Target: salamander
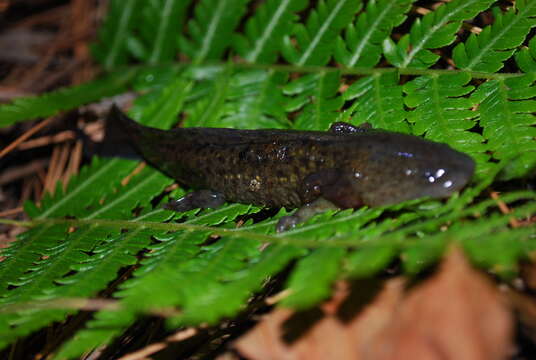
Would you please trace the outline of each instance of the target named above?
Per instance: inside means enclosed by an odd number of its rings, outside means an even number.
[[[169,204],[168,208],[183,211],[198,207],[215,208],[227,201],[273,207],[302,208],[293,215],[282,218],[277,227],[278,232],[286,230],[314,214],[327,208],[351,208],[386,205],[423,197],[440,198],[447,197],[465,186],[474,174],[475,163],[471,157],[444,144],[426,140],[417,136],[369,128],[341,122],[334,123],[328,131],[306,131],[273,129],[259,130],[242,130],[222,128],[178,128],[171,130],[161,130],[144,126],[128,117],[114,105],[107,120],[118,123],[142,157],[149,163],[183,184],[197,190]]]

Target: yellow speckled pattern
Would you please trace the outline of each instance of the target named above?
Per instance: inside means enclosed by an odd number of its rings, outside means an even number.
[[[334,131],[316,132],[285,130],[244,130],[201,128],[187,128],[164,131],[139,125],[116,109],[112,109],[111,120],[120,122],[143,157],[150,163],[184,184],[199,189],[208,189],[222,193],[228,201],[232,201],[274,207],[297,207],[322,197],[343,208],[365,205],[382,205],[425,196],[436,197],[445,197],[462,188],[470,179],[474,171],[474,161],[468,156],[452,149],[446,145],[425,140],[415,136],[391,132],[370,130],[345,131],[345,128],[354,129],[350,124],[338,123]]]

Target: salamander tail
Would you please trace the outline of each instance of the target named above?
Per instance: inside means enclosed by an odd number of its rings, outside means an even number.
[[[106,121],[104,138],[99,146],[98,153],[100,156],[111,157],[119,157],[133,159],[140,159],[141,157],[136,150],[135,145],[138,139],[142,134],[142,126],[130,118],[123,112],[119,108],[117,105],[113,104],[107,117]]]

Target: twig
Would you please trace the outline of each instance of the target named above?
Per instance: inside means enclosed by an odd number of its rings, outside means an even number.
[[[136,168],[121,181],[121,185],[124,186],[126,186],[130,181],[132,177],[138,174],[145,168],[146,164],[145,162],[141,162]]]
[[[40,180],[34,177],[35,178],[28,178],[23,180],[22,188],[20,197],[19,198],[19,205],[22,206],[22,204],[30,198],[32,191],[34,182],[38,181]]]
[[[55,179],[54,183],[55,183],[61,179],[62,179],[66,168],[67,162],[69,158],[70,149],[70,145],[68,144],[62,144],[64,145],[60,145],[61,149],[59,163],[57,168],[57,172],[55,175]]]
[[[80,166],[81,161],[82,157],[82,141],[78,140],[75,144],[74,148],[71,152],[71,157],[70,155],[69,163],[63,177],[63,181],[64,189],[65,190],[71,177],[77,173]]]
[[[34,134],[42,129],[51,123],[55,118],[56,117],[49,117],[33,127],[18,138],[1,151],[0,152],[0,158],[4,157],[7,154],[16,148],[17,146],[25,141]]]
[[[49,23],[56,23],[68,16],[68,5],[63,5],[65,6],[56,7],[25,18],[19,22],[12,27],[31,27],[38,24]]]
[[[292,294],[292,290],[290,289],[286,289],[284,290],[279,292],[272,296],[268,297],[265,299],[265,303],[270,306],[274,305],[282,300],[286,298]]]
[[[10,0],[0,0],[0,12],[4,12],[9,8],[10,4]]]
[[[494,191],[493,190],[490,194],[490,195],[492,199],[496,200],[498,206],[500,210],[503,214],[509,214],[512,212],[511,211],[507,204],[500,199],[499,197],[499,193]],[[509,221],[510,225],[514,228],[516,228],[520,226],[519,222],[514,217],[510,217]]]
[[[22,207],[18,207],[16,208],[5,210],[0,212],[0,217],[5,217],[14,215],[20,213],[24,211]]]
[[[172,335],[166,338],[164,341],[151,344],[142,349],[130,354],[128,354],[118,359],[120,360],[139,360],[149,358],[147,357],[151,355],[166,348],[170,343],[183,341],[196,335],[199,331],[195,328],[187,328],[187,329],[179,331]]]
[[[48,159],[38,159],[26,164],[21,166],[9,168],[0,174],[0,185],[7,184],[13,181],[27,176],[35,173],[39,169],[45,168],[48,165],[49,161]]]
[[[56,169],[58,164],[58,160],[60,156],[60,151],[61,151],[59,146],[55,146],[53,150],[50,161],[50,163],[43,186],[44,192],[48,192],[51,194],[55,193],[53,187],[55,183],[55,175],[57,171]]]
[[[1,85],[0,88],[0,101],[8,101],[18,97],[25,97],[33,95],[33,93],[25,90],[19,89],[18,87]]]
[[[43,188],[42,184],[44,183],[43,181],[39,181],[35,180],[37,181],[33,181],[32,185],[33,185],[34,200],[35,202],[39,202],[42,197],[43,193]],[[40,170],[42,171],[38,171],[38,175],[44,179],[45,178],[44,171],[45,170]]]
[[[58,299],[11,304],[5,305],[0,309],[0,313],[14,313],[27,310],[48,309],[73,309],[89,311],[98,311],[102,310],[117,311],[121,308],[117,300],[86,298],[56,298]]]
[[[92,76],[92,71],[89,60],[89,49],[87,40],[93,27],[90,21],[92,17],[87,15],[92,12],[93,5],[86,0],[72,0],[70,9],[72,22],[71,23],[71,29],[72,35],[75,39],[73,46],[75,60],[82,65],[78,70],[74,72],[72,79],[72,84],[79,84],[89,80]]]
[[[61,70],[57,71],[35,84],[32,84],[32,88],[37,92],[40,92],[44,91],[52,85],[54,84],[70,73],[72,73],[80,65],[75,61],[71,61],[64,66]]]
[[[74,140],[76,137],[74,132],[70,130],[66,130],[61,132],[54,135],[45,136],[30,140],[27,141],[21,144],[16,148],[19,150],[26,150],[34,148],[48,145],[57,143],[61,143],[70,140]]]

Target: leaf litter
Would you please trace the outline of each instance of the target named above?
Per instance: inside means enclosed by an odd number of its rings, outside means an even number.
[[[436,274],[410,287],[408,279],[401,277],[393,278],[384,282],[380,289],[370,280],[353,282],[337,286],[333,298],[319,307],[299,313],[281,307],[269,314],[252,330],[236,341],[235,348],[248,359],[280,359],[284,360],[313,359],[365,359],[369,360],[404,359],[503,359],[512,354],[513,320],[508,305],[500,291],[485,275],[470,266],[459,248],[453,248],[446,256]]]

